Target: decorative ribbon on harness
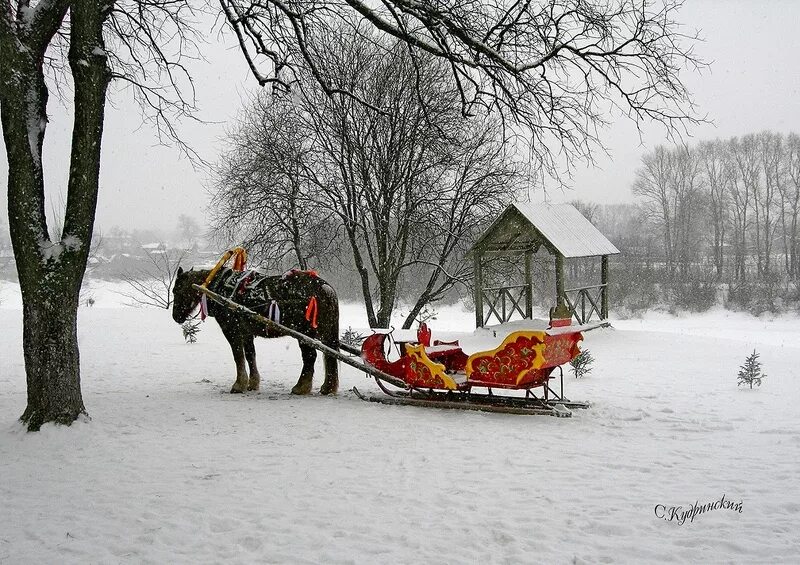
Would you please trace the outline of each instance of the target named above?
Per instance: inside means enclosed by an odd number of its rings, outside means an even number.
[[[238,271],[244,271],[246,265],[247,259],[247,254],[246,250],[240,247],[233,248],[233,262],[232,266],[233,270]]]
[[[305,313],[305,319],[310,322],[312,328],[316,329],[318,327],[317,320],[318,306],[316,297],[312,296],[309,300]]]
[[[318,273],[314,270],[290,269],[283,274],[282,277],[284,280],[297,275],[301,274],[305,274],[313,278],[318,278]]]
[[[267,317],[270,320],[277,323],[280,323],[280,308],[278,303],[273,299],[268,308]]]
[[[235,270],[240,271],[244,270],[247,258],[247,253],[245,249],[241,247],[234,247],[224,253],[220,259],[214,267],[209,273],[202,285],[207,288],[210,283],[219,271],[231,257],[234,257],[233,268]]]
[[[200,306],[200,315],[201,321],[204,321],[208,315],[207,295],[204,292],[201,297]]]

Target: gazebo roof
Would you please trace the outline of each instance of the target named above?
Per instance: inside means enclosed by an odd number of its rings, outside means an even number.
[[[473,252],[499,251],[504,252],[516,252],[536,249],[543,243],[551,253],[560,255],[566,258],[599,256],[616,254],[620,251],[571,204],[551,204],[515,203],[508,206],[503,212],[481,236],[472,247]]]

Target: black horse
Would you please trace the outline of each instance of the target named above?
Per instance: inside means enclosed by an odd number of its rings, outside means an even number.
[[[254,271],[240,272],[222,268],[208,285],[209,289],[247,307],[289,328],[316,339],[335,350],[339,350],[339,318],[338,299],[333,288],[313,272],[292,271],[282,276],[266,276]],[[207,303],[208,315],[216,319],[231,347],[236,365],[236,380],[231,389],[231,393],[241,393],[247,390],[259,390],[260,377],[256,364],[254,336],[271,338],[286,335],[275,328],[251,319],[209,299]],[[191,286],[203,284],[210,270],[184,270],[179,267],[173,291],[174,299],[172,317],[178,323],[183,323],[201,302],[202,292]],[[307,394],[311,392],[317,350],[299,341],[303,364],[299,379],[292,389],[293,394]],[[324,354],[325,379],[320,394],[336,394],[338,387],[338,363],[332,355]],[[249,379],[245,365],[245,359],[249,367]]]

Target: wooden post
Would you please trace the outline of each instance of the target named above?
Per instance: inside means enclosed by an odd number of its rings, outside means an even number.
[[[475,310],[476,328],[484,327],[482,290],[483,288],[482,265],[482,255],[480,251],[476,249],[473,254],[474,270],[474,298]]]
[[[556,278],[556,307],[567,304],[564,298],[564,257],[557,251],[555,260]]]
[[[525,317],[528,319],[532,319],[532,303],[533,299],[532,286],[532,275],[531,271],[532,265],[532,252],[528,249],[525,253]]]
[[[608,317],[608,284],[609,270],[608,255],[603,255],[601,258],[601,282],[603,285],[601,297],[601,319],[606,320]]]

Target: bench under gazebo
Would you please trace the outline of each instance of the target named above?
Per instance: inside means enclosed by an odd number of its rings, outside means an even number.
[[[616,247],[571,204],[515,203],[508,206],[475,243],[470,251],[474,262],[474,295],[477,327],[484,327],[494,318],[500,323],[508,322],[517,315],[532,320],[534,287],[532,272],[533,259],[545,253],[551,258],[555,276],[555,288],[554,305],[559,317],[572,317],[581,325],[593,319],[606,320],[608,316],[608,296],[609,256],[620,253]],[[600,283],[565,289],[565,261],[600,257]],[[524,279],[520,284],[511,284],[507,281],[487,288],[485,281],[487,262],[501,257],[521,268]]]

